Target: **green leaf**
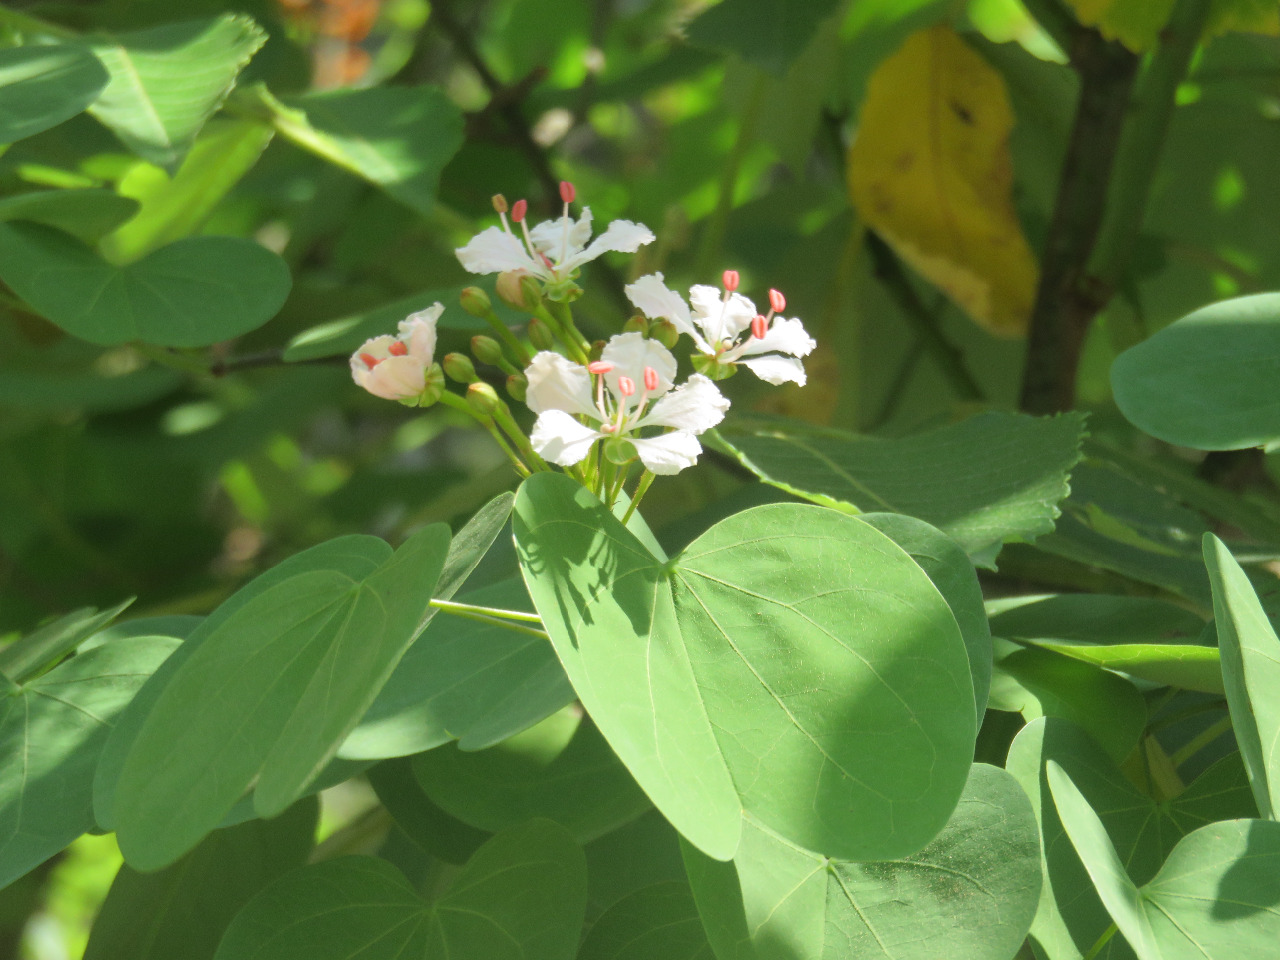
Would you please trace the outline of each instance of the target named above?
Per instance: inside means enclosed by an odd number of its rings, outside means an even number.
[[[281,258],[250,239],[207,236],[187,238],[162,248],[133,264],[114,266],[68,235],[36,224],[0,224],[0,277],[35,310],[71,334],[96,344],[111,345],[137,340],[162,346],[197,347],[228,339],[260,327],[278,312],[289,292],[292,277]]]
[[[260,86],[253,91],[263,106],[272,111],[277,130],[292,141],[328,161],[382,188],[391,196],[417,212],[429,212],[434,206],[440,172],[463,143],[462,113],[439,88],[394,86],[328,91],[280,101]]]
[[[578,945],[586,893],[585,865],[581,851],[562,827],[537,819],[497,835],[476,852],[448,892],[428,906],[399,871],[385,861],[367,857],[344,857],[292,871],[258,894],[232,922],[214,960],[343,960],[355,957],[447,957],[451,960],[571,960]]]
[[[283,358],[286,362],[297,362],[351,354],[366,340],[395,329],[398,322],[410,314],[440,302],[447,304],[456,303],[462,287],[427,290],[375,307],[317,325],[294,336],[285,347]],[[459,311],[448,311],[440,317],[439,329],[456,328],[477,333],[487,328],[483,321]]]
[[[94,812],[98,825],[107,830],[116,829],[115,798],[122,767],[144,723],[173,676],[217,630],[251,601],[270,589],[305,572],[336,571],[353,580],[363,580],[391,557],[392,551],[385,541],[371,536],[352,535],[332,539],[296,554],[264,572],[234,594],[201,622],[138,693],[118,719],[103,750],[94,781]]]
[[[449,814],[477,828],[494,832],[538,816],[550,819],[567,828],[580,843],[586,843],[635,819],[652,806],[592,723],[574,708],[566,708],[526,731],[485,750],[466,753],[451,745],[423,753],[414,758],[413,771],[427,796]]]
[[[135,214],[140,207],[135,200],[104,189],[40,190],[0,198],[0,222],[23,220],[43,224],[69,233],[88,243],[95,242]]]
[[[748,817],[739,854],[731,864],[715,863],[688,846],[684,849],[694,894],[719,957],[771,957],[876,960],[934,960],[945,956],[974,960],[1008,960],[1023,941],[1035,913],[1040,883],[1040,852],[1035,817],[1025,794],[1013,778],[1000,769],[975,763],[960,802],[944,829],[927,847],[910,857],[875,863],[833,861],[794,847]]]
[[[266,40],[266,34],[250,19],[242,15],[225,14],[215,19],[186,21],[85,42],[107,69],[111,79],[90,112],[142,158],[166,168],[178,164],[203,126],[234,87],[237,75]]]
[[[957,424],[901,439],[886,439],[843,433],[793,421],[734,421],[718,434],[743,464],[763,480],[805,499],[850,513],[883,511],[907,514],[925,520],[955,540],[976,562],[989,567],[1002,542],[1028,541],[1053,530],[1059,504],[1068,494],[1067,474],[1079,459],[1085,419],[1077,413],[1042,419],[1003,413],[984,413]]]
[[[0,144],[7,144],[33,135],[55,126],[85,110],[98,98],[109,79],[103,64],[90,52],[71,45],[39,45],[0,50]]]
[[[1204,555],[1212,586],[1222,672],[1233,727],[1260,813],[1271,820],[1280,819],[1280,721],[1280,699],[1276,695],[1280,682],[1280,642],[1245,574],[1226,546],[1211,534],[1204,535]]]
[[[360,719],[424,623],[448,547],[448,527],[435,524],[416,533],[384,563],[361,581],[332,569],[300,573],[255,595],[218,624],[167,680],[138,731],[120,770],[114,805],[118,840],[127,860],[141,870],[168,865],[214,827],[247,789],[254,784],[254,807],[260,816],[273,816],[302,795]]]
[[[973,565],[958,544],[924,521],[901,514],[868,513],[860,517],[897,543],[927,574],[949,605],[963,635],[973,680],[976,715],[980,726],[986,710],[991,681],[993,652],[991,632],[977,575]]]
[[[148,676],[178,644],[170,638],[147,637],[121,640],[78,655],[25,685],[0,692],[0,755],[7,759],[0,767],[0,888],[52,856],[93,826],[92,793],[94,770],[113,721]]]
[[[94,922],[83,960],[211,960],[228,924],[256,892],[288,870],[302,864],[313,847],[319,805],[313,798],[298,803],[273,821],[256,820],[213,833],[174,865],[155,873],[141,874],[126,865],[121,867]]]
[[[432,856],[451,864],[463,865],[493,834],[477,829],[448,814],[430,800],[414,775],[412,759],[402,757],[385,761],[370,768],[365,775],[381,802],[401,830],[415,843]]]
[[[687,31],[690,41],[697,45],[736,53],[744,59],[780,75],[795,57],[804,49],[820,23],[840,5],[834,0],[725,0],[700,15],[690,24]]]
[[[193,234],[206,222],[213,210],[255,164],[270,142],[274,132],[270,126],[255,120],[229,119],[212,121],[204,129],[172,178],[161,168],[148,164],[138,164],[119,181],[119,191],[140,203],[140,211],[124,225],[102,240],[101,251],[114,264],[133,262],[155,249]]]
[[[114,607],[100,612],[96,608],[88,607],[74,611],[44,625],[0,650],[0,673],[16,683],[23,683],[76,649],[88,638],[112,622],[134,602],[131,598]]]
[[[588,895],[587,918],[589,923],[622,898],[647,886],[668,881],[687,882],[678,833],[657,810],[651,809],[638,819],[584,846],[588,869]]]
[[[578,954],[577,960],[715,960],[688,884],[684,882],[665,882],[643,888],[628,895],[611,906],[593,925]]]
[[[737,848],[743,810],[794,843],[831,856],[867,859],[906,855],[920,849],[946,823],[963,787],[975,738],[972,686],[963,639],[947,604],[920,568],[889,539],[859,519],[803,505],[779,504],[754,508],[718,523],[671,561],[658,561],[593,495],[567,476],[538,473],[523,484],[517,498],[513,530],[526,584],[574,688],[606,739],[659,809],[691,843],[716,859],[730,859]]]
[[[1268,444],[1280,439],[1280,406],[1275,399],[1275,384],[1280,377],[1280,293],[1265,293],[1222,301],[1195,311],[1121,354],[1112,366],[1111,380],[1116,402],[1124,416],[1146,433],[1171,443],[1206,450],[1231,450]]]

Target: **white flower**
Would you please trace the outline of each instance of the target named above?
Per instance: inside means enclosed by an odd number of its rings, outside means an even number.
[[[709,359],[712,366],[731,370],[734,365],[744,365],[764,381],[777,385],[789,381],[804,385],[807,379],[800,359],[817,347],[799,319],[776,317],[775,313],[785,309],[785,299],[776,291],[770,291],[771,310],[762,316],[751,301],[736,292],[737,278],[734,272],[726,271],[727,288],[723,294],[713,286],[695,285],[689,290],[692,309],[679,294],[666,287],[661,273],[647,275],[626,287],[625,291],[631,302],[649,318],[669,320],[679,331],[690,336],[699,352]]]
[[[568,282],[582,265],[610,251],[631,253],[656,238],[644,225],[625,220],[614,220],[601,235],[591,240],[592,215],[589,208],[583,208],[581,216],[576,222],[569,216],[567,202],[562,217],[538,224],[530,230],[525,224],[521,202],[516,206],[520,216],[513,216],[522,227],[523,239],[517,237],[503,213],[501,227],[488,227],[455,252],[463,267],[470,272],[480,274],[500,273],[515,270],[524,271],[552,285]]]
[[[531,437],[533,448],[543,457],[562,466],[573,466],[587,457],[596,441],[616,438],[630,442],[646,468],[656,474],[673,474],[695,463],[702,449],[695,436],[720,423],[730,404],[710,379],[697,373],[679,387],[671,389],[677,366],[674,356],[662,345],[635,332],[614,336],[604,348],[600,360],[586,368],[550,351],[538,352],[525,372],[528,382],[526,403],[538,416]],[[669,430],[644,437],[641,432],[653,427]]]
[[[354,381],[372,394],[391,400],[410,400],[418,397],[424,392],[427,372],[432,364],[437,335],[436,324],[444,308],[440,302],[426,309],[415,313],[398,323],[398,337],[384,335],[367,340],[351,357],[350,366]]]

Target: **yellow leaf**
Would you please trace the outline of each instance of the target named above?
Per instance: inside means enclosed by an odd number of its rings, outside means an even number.
[[[1117,40],[1134,52],[1145,52],[1156,43],[1173,10],[1174,0],[1067,0],[1080,22],[1087,26],[1096,27],[1106,39]],[[1273,35],[1280,31],[1280,7],[1275,0],[1213,0],[1205,26],[1204,37],[1209,38],[1228,31],[1248,32]]]
[[[848,174],[851,197],[862,218],[906,261],[960,305],[976,322],[994,333],[1018,336],[1026,331],[1038,280],[1038,267],[1017,220],[1011,200],[1012,170],[1008,142],[1014,118],[1002,77],[950,29],[940,25],[912,34],[899,50],[879,65],[869,82],[856,138],[849,152]]]

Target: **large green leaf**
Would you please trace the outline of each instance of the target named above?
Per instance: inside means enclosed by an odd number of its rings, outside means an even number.
[[[1212,586],[1223,678],[1233,727],[1260,813],[1271,820],[1280,819],[1280,692],[1280,642],[1246,575],[1227,547],[1212,534],[1205,534],[1204,555]]]
[[[168,678],[143,722],[120,769],[114,802],[115,826],[123,854],[139,870],[170,864],[214,827],[252,784],[256,812],[272,817],[302,795],[360,719],[402,655],[423,628],[449,542],[448,528],[440,523],[417,532],[381,566],[360,580],[331,569],[300,573],[262,591],[218,624]]]
[[[731,864],[717,863],[686,846],[685,853],[695,896],[720,959],[753,955],[766,960],[934,960],[948,956],[968,960],[1009,960],[1025,937],[1036,908],[1040,882],[1040,852],[1035,817],[1025,794],[1013,778],[998,768],[974,764],[961,801],[943,830],[928,846],[910,857],[883,862],[855,863],[831,860],[794,847],[748,818],[739,854]]]
[[[428,906],[395,866],[371,857],[346,857],[298,869],[284,876],[257,895],[233,921],[216,954],[216,960],[332,960],[439,957],[454,960],[571,960],[578,945],[586,893],[584,856],[565,830],[549,821],[535,820],[497,835],[477,851],[446,894]]]
[[[392,551],[386,542],[376,537],[352,535],[329,540],[292,556],[261,574],[234,594],[194,628],[182,644],[135,696],[115,725],[102,752],[94,780],[94,815],[100,827],[109,830],[115,829],[116,791],[124,762],[148,716],[173,676],[230,617],[267,590],[303,573],[319,571],[336,571],[354,580],[363,580],[390,558]]]
[[[46,674],[0,696],[0,780],[0,888],[52,856],[94,825],[92,794],[94,771],[112,722],[149,675],[178,645],[170,638],[148,637],[119,640],[72,658]]]
[[[465,753],[452,745],[422,753],[414,759],[414,773],[429,798],[452,816],[483,830],[494,832],[535,817],[545,817],[563,825],[583,844],[637,818],[652,806],[592,723],[576,708],[566,708],[526,731],[485,750]]]
[[[371,767],[365,775],[380,801],[403,833],[426,852],[447,863],[462,865],[493,835],[489,832],[481,830],[459,820],[438,807],[425,793],[413,772],[412,758],[401,757],[388,760]]]
[[[74,611],[40,627],[0,650],[0,673],[16,683],[21,683],[35,676],[79,647],[81,643],[116,619],[133,602],[132,598],[102,612],[90,607]],[[160,631],[150,631],[140,635],[153,636],[160,635]]]
[[[143,158],[161,166],[174,166],[184,155],[199,131],[234,87],[237,75],[266,40],[266,34],[250,19],[242,15],[225,14],[215,19],[186,21],[85,42],[110,73],[110,81],[90,111],[128,146]]]
[[[47,225],[62,230],[90,243],[95,242],[135,214],[139,208],[137,201],[106,189],[88,189],[38,190],[0,198],[0,222],[23,220]]]
[[[440,172],[463,143],[462,114],[445,93],[436,87],[385,86],[361,89],[346,89],[315,93],[281,102],[260,86],[254,92],[263,106],[272,111],[277,130],[300,146],[378,186],[400,202],[420,213],[433,209]]]
[[[90,52],[71,45],[41,45],[0,50],[0,144],[8,144],[48,129],[80,113],[96,100],[108,82],[108,74],[102,63]]]
[[[141,874],[126,865],[120,868],[93,925],[83,960],[210,960],[229,922],[258,891],[286,871],[302,864],[313,847],[318,810],[315,798],[307,798],[272,821],[255,820],[214,833],[175,864],[157,873]]]
[[[887,858],[916,852],[942,828],[959,798],[972,754],[974,723],[972,684],[963,639],[947,604],[920,568],[889,539],[859,519],[804,505],[782,504],[754,508],[720,522],[669,562],[658,559],[588,491],[564,475],[538,474],[525,482],[517,498],[514,531],[525,582],[574,688],[600,730],[652,800],[691,843],[716,859],[731,859],[738,846],[742,811],[804,848],[851,859]]]
[[[642,888],[617,901],[593,925],[578,954],[577,960],[715,960],[691,893],[687,883],[669,881]]]
[[[656,810],[651,810],[634,821],[584,846],[588,869],[588,895],[587,918],[590,923],[613,904],[644,887],[668,881],[685,881],[686,873],[682,856],[679,835],[666,819]]]
[[[1079,459],[1085,419],[1077,413],[1042,419],[1006,413],[985,413],[929,432],[900,439],[886,439],[842,433],[788,420],[734,421],[720,431],[720,436],[747,468],[766,481],[803,498],[847,512],[884,511],[909,514],[929,522],[956,541],[975,561],[989,566],[1003,541],[1028,541],[1053,530],[1059,503],[1068,495],[1067,473]]]
[[[804,49],[820,22],[840,5],[834,0],[725,0],[702,14],[688,26],[689,38],[695,44],[736,53],[749,62],[781,74],[794,58]]]
[[[1280,293],[1265,293],[1228,300],[1195,311],[1121,354],[1112,366],[1111,380],[1117,405],[1128,420],[1152,436],[1179,445],[1208,450],[1233,450],[1280,441],[1280,406],[1274,386],[1280,378]]]
[[[137,340],[164,346],[185,347],[204,346],[248,332],[267,322],[283,304],[291,286],[290,270],[278,256],[250,239],[211,236],[191,237],[165,246],[139,261],[121,266],[110,264],[74,238],[39,224],[0,224],[0,277],[31,307],[73,335],[97,344],[112,345]]]
[[[1256,810],[1239,755],[1231,755],[1212,765],[1178,796],[1160,801],[1138,789],[1093,739],[1068,721],[1047,717],[1028,724],[1013,741],[1006,765],[1031,799],[1041,830],[1044,883],[1030,937],[1040,956],[1055,960],[1078,960],[1105,930],[1110,920],[1064,830],[1045,778],[1046,763],[1051,760],[1063,768],[1101,816],[1128,873],[1139,883],[1152,878],[1179,838],[1213,821],[1254,815]],[[1107,960],[1119,960],[1133,956],[1118,938],[1099,955]]]

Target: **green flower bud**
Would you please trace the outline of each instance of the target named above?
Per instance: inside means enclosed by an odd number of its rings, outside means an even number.
[[[460,301],[463,308],[468,314],[480,318],[487,317],[492,309],[490,298],[484,290],[475,286],[469,286],[461,292]]]
[[[603,451],[607,459],[615,465],[623,466],[634,461],[638,456],[635,446],[628,440],[617,437],[612,437],[604,441]]]
[[[496,283],[496,293],[503,302],[521,312],[526,312],[532,309],[535,302],[526,302],[523,282],[526,277],[533,280],[524,270],[511,270],[499,274]]]
[[[578,299],[583,293],[583,289],[570,279],[564,279],[552,284],[547,284],[542,291],[548,300],[559,303],[570,303]]]
[[[637,314],[628,319],[624,325],[623,332],[638,332],[647,337],[649,336],[649,330],[650,324],[647,318],[640,314]]]
[[[436,403],[444,392],[445,386],[445,375],[439,363],[433,363],[425,373],[425,386],[417,401],[417,405],[421,407],[428,407]]]
[[[536,311],[543,299],[542,286],[537,278],[529,274],[521,274],[518,284],[521,295],[522,309],[526,311]]]
[[[491,366],[498,366],[505,359],[500,344],[494,339],[485,335],[477,335],[472,338],[471,343],[472,352],[476,359]]]
[[[530,320],[527,329],[528,336],[535,349],[541,351],[553,350],[555,346],[555,336],[551,329],[544,321],[535,317]]]
[[[442,362],[444,372],[452,380],[461,384],[474,384],[478,379],[472,361],[465,355],[455,352],[445,355]]]
[[[737,365],[732,363],[722,363],[718,359],[699,353],[694,353],[691,359],[696,371],[715,381],[727,379],[735,374],[737,370]]]
[[[511,397],[518,402],[525,402],[527,391],[528,382],[526,377],[522,374],[508,376],[506,383],[506,390]]]
[[[666,319],[651,323],[648,334],[650,337],[669,349],[674,349],[680,335],[679,331],[671,321]]]
[[[503,405],[500,398],[492,386],[484,382],[475,382],[469,385],[466,396],[467,403],[475,410],[485,416],[492,417]]]

